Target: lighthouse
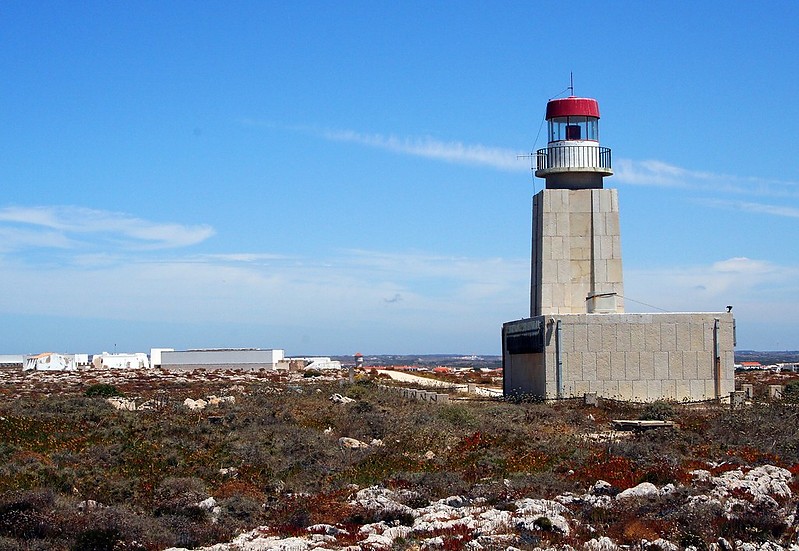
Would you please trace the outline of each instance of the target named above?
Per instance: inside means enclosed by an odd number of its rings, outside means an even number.
[[[545,189],[536,194],[533,201],[533,219],[530,316],[564,313],[623,313],[623,288],[618,198],[616,189],[604,189],[604,178],[612,175],[610,148],[599,146],[599,104],[594,98],[571,97],[549,100],[545,110],[548,127],[548,145],[536,152],[536,176],[546,181]]]
[[[578,398],[607,398],[636,401],[673,400],[721,400],[734,391],[735,320],[730,312],[625,313],[618,194],[616,189],[605,188],[605,179],[613,174],[610,149],[599,144],[599,105],[596,99],[572,96],[550,100],[545,108],[549,143],[535,153],[535,175],[546,183],[533,197],[530,305],[530,317],[507,322],[502,326],[503,386],[505,395],[543,399]]]

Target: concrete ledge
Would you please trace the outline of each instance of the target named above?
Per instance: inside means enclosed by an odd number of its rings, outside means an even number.
[[[537,169],[535,172],[536,177],[545,178],[546,176],[561,173],[596,173],[601,174],[604,176],[609,176],[613,174],[613,170],[610,168],[602,167],[580,166],[582,167],[565,166],[560,167],[552,167],[545,169]]]

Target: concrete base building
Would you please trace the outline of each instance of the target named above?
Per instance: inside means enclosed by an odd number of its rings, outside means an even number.
[[[610,149],[598,146],[599,107],[594,99],[571,97],[549,101],[547,108],[549,127],[549,146],[536,152],[537,176],[546,180],[546,187],[533,198],[533,219],[530,318],[505,323],[502,328],[504,393],[509,396],[527,396],[546,399],[580,397],[588,394],[629,401],[679,400],[696,401],[727,397],[734,389],[734,369],[735,323],[731,312],[624,314],[624,302],[618,190],[603,188],[603,178],[612,175]]]
[[[537,317],[506,323],[503,327],[504,394],[508,395],[527,396],[550,399],[583,396],[591,392],[601,397],[632,401],[648,401],[661,400],[694,401],[727,397],[734,389],[734,321],[731,313],[651,313],[601,314],[565,314]]]

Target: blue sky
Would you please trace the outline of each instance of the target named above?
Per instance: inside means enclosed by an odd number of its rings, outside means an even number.
[[[573,71],[576,94],[599,99],[601,144],[612,148],[615,174],[605,186],[619,188],[627,311],[720,311],[734,304],[740,349],[799,349],[799,129],[799,4],[795,2],[302,2],[6,2],[0,4],[0,272],[0,353],[146,351],[153,347],[276,347],[290,354],[413,353],[498,354],[501,323],[529,315],[530,201],[543,182],[532,179],[529,161],[516,157],[546,145],[541,128],[546,102],[564,91]]]

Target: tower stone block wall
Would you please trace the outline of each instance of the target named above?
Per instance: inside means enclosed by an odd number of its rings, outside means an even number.
[[[533,220],[531,298],[531,315],[604,312],[609,313],[623,313],[623,286],[618,196],[616,189],[544,189],[534,196],[533,203]]]
[[[727,397],[734,389],[734,370],[729,368],[734,364],[734,321],[731,313],[653,313],[649,314],[567,314],[554,317],[542,316],[533,319],[543,329],[541,348],[522,348],[522,353],[512,353],[506,337],[503,352],[505,366],[504,391],[506,395],[531,396],[547,399],[581,397],[588,393],[596,393],[599,397],[635,401],[674,400],[698,401]],[[530,319],[505,323],[503,334],[514,334],[514,326],[529,325]]]

